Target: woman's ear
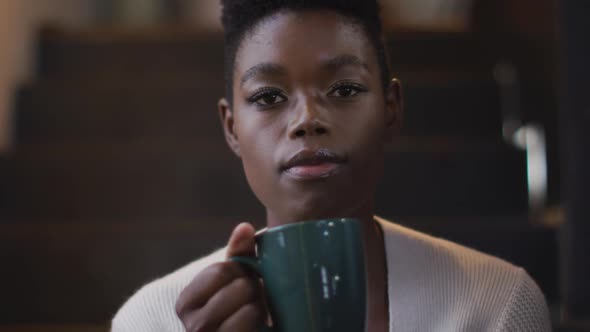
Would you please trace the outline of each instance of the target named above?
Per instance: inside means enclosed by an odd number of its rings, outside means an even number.
[[[403,99],[401,82],[394,77],[390,82],[385,92],[386,134],[385,139],[387,142],[391,142],[395,136],[399,134],[401,130],[403,115]]]
[[[234,129],[234,117],[229,102],[225,98],[221,98],[218,103],[218,110],[226,141],[231,150],[240,158],[241,157],[239,143],[237,135]]]

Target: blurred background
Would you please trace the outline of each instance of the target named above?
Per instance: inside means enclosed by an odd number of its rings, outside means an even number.
[[[222,246],[236,222],[247,220],[263,225],[263,210],[249,190],[238,161],[225,145],[215,106],[223,91],[223,48],[218,0],[1,0],[0,5],[0,260],[0,331],[108,331],[109,321],[121,304],[142,285]],[[404,83],[406,113],[403,134],[387,151],[385,177],[378,193],[378,214],[402,224],[491,253],[527,269],[546,294],[556,331],[590,331],[590,216],[588,156],[590,109],[586,94],[590,87],[589,47],[586,36],[590,1],[580,0],[382,0],[383,15],[393,71]]]

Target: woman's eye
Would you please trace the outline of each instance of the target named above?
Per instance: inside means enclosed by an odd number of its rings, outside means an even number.
[[[355,95],[358,91],[356,90],[352,87],[342,87],[335,90],[333,95],[335,95],[341,97],[347,97]]]
[[[359,86],[350,84],[346,84],[348,85],[341,85],[334,88],[330,91],[329,96],[338,97],[351,97],[356,95],[360,92],[366,91],[367,90]]]
[[[285,101],[287,99],[280,92],[276,91],[266,91],[268,92],[264,92],[256,94],[252,97],[250,99],[251,102],[257,104],[261,106],[269,106],[280,103]]]

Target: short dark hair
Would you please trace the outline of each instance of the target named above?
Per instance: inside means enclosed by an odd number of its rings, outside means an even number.
[[[267,17],[282,10],[309,10],[320,9],[331,10],[348,18],[363,28],[376,52],[377,60],[380,67],[380,79],[384,89],[388,86],[390,78],[390,71],[388,57],[383,41],[381,21],[379,15],[379,7],[376,0],[221,0],[223,6],[221,19],[224,28],[225,48],[224,62],[225,70],[226,97],[233,103],[233,74],[236,54],[246,33],[255,26],[258,22]]]

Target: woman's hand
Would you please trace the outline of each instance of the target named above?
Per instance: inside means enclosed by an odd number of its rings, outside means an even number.
[[[267,316],[263,303],[261,284],[257,277],[238,263],[229,261],[214,264],[201,271],[181,293],[176,303],[176,312],[188,332],[254,332]],[[227,250],[227,257],[238,256],[255,256],[255,231],[252,225],[243,222],[234,229],[228,243]]]

